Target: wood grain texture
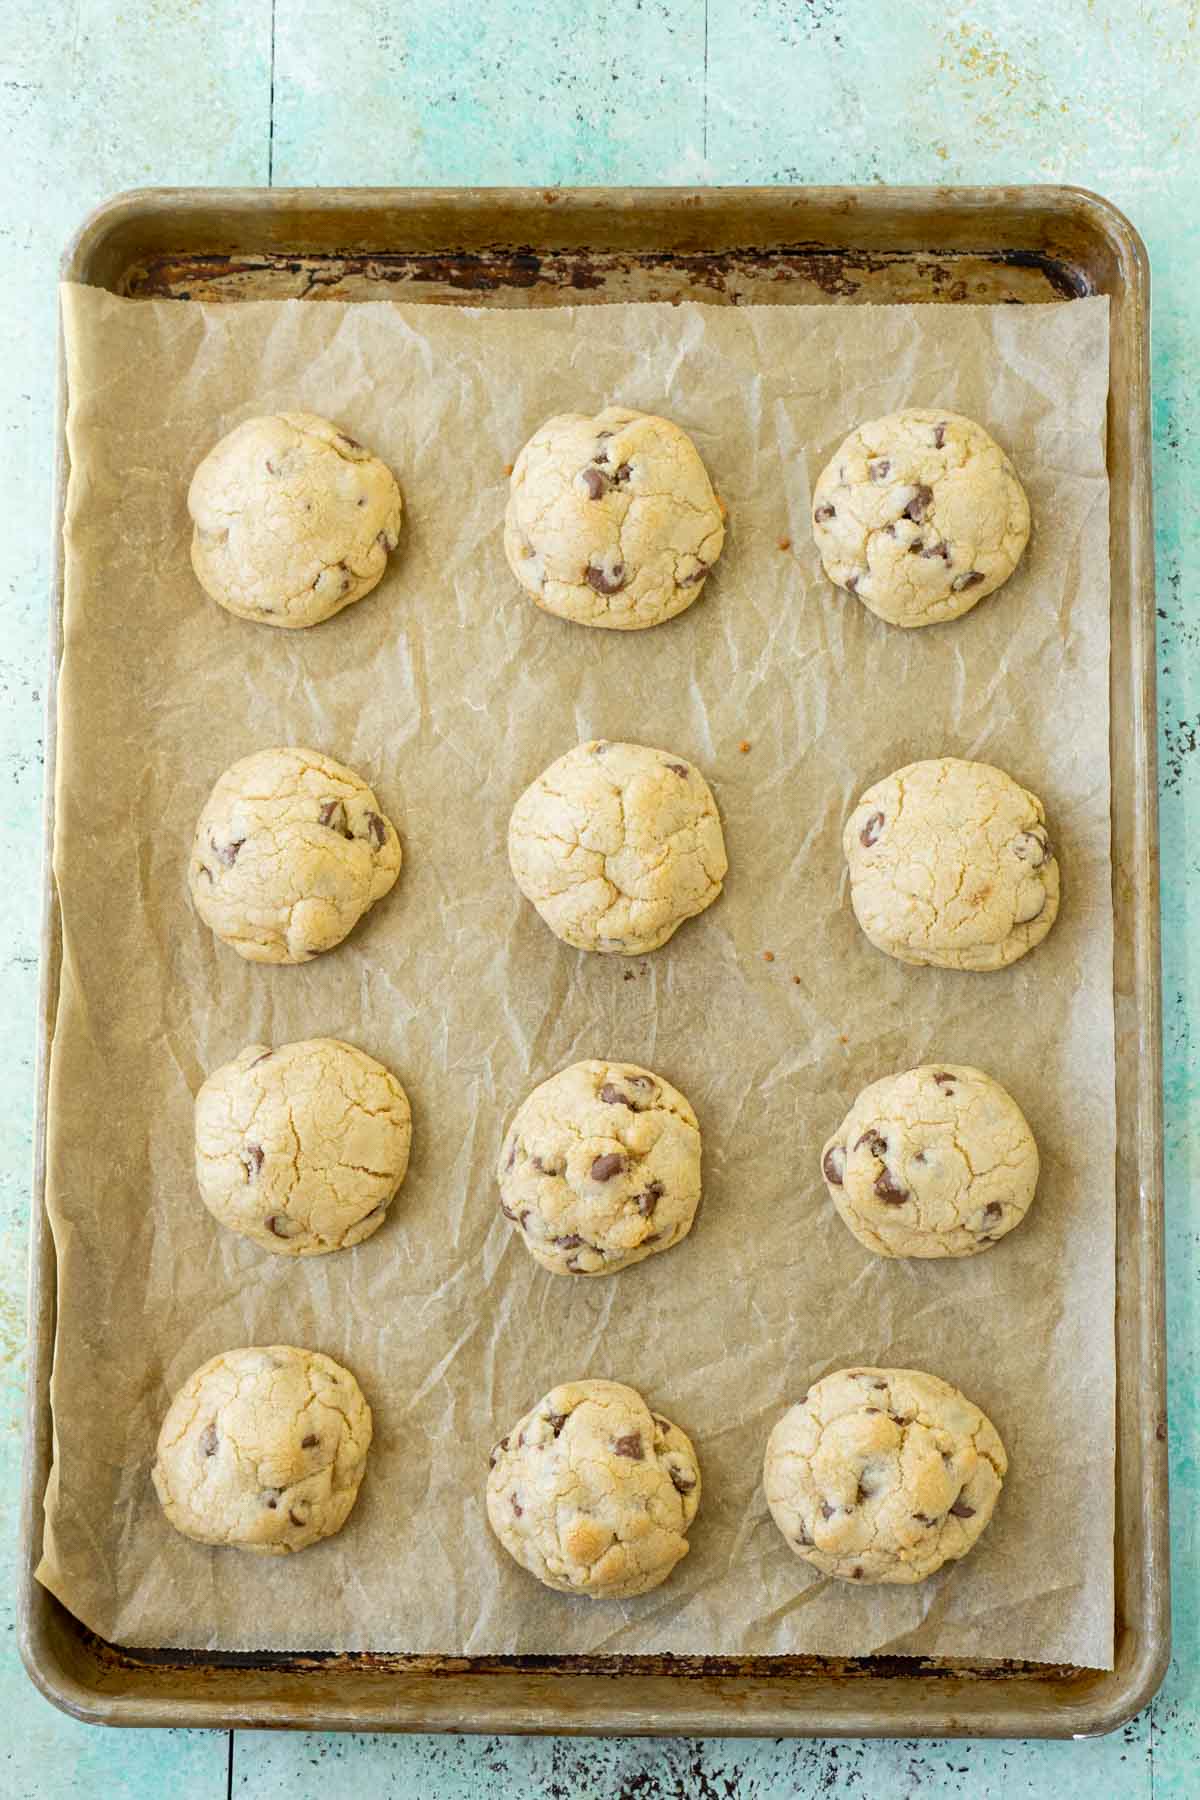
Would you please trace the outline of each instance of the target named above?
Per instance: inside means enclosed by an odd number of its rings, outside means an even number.
[[[837,0],[735,0],[615,7],[578,30],[562,8],[444,4],[330,6],[276,0],[273,44],[269,3],[120,9],[109,0],[44,8],[6,0],[0,119],[5,129],[3,240],[11,278],[3,290],[5,428],[10,436],[0,746],[7,774],[0,826],[12,870],[35,866],[50,442],[53,270],[66,232],[101,195],[141,182],[289,181],[1075,181],[1100,188],[1127,210],[1149,243],[1155,278],[1155,456],[1157,519],[1171,1370],[1170,1444],[1174,1471],[1175,1659],[1156,1703],[1115,1737],[1088,1745],[671,1745],[239,1738],[233,1781],[241,1793],[345,1791],[366,1781],[385,1794],[509,1793],[763,1795],[880,1792],[1183,1795],[1193,1791],[1198,1719],[1197,1399],[1200,1345],[1196,1291],[1198,1066],[1190,1032],[1200,996],[1196,951],[1200,862],[1200,634],[1195,622],[1199,537],[1200,410],[1194,388],[1200,243],[1192,204],[1197,156],[1197,13],[1185,0],[1000,1],[892,6]],[[6,1792],[220,1794],[226,1783],[223,1739],[92,1734],[49,1712],[8,1655],[1,1678],[8,1715]],[[18,1411],[37,920],[33,881],[10,880],[3,896],[3,978],[13,1045],[0,1121],[0,1221],[4,1234],[4,1401],[9,1419]]]

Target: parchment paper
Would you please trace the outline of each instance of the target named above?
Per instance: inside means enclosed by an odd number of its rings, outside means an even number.
[[[720,308],[631,305],[511,313],[378,304],[132,302],[67,288],[70,475],[55,864],[63,905],[64,969],[52,1060],[48,1198],[59,1256],[59,1327],[53,1388],[56,1445],[41,1578],[94,1630],[125,1644],[463,1652],[898,1653],[1112,1662],[1114,1136],[1108,748],[1107,313],[1102,299],[1028,308]],[[962,1387],[998,1424],[1012,1464],[995,1520],[970,1558],[915,1589],[852,1588],[816,1579],[787,1549],[767,1514],[759,1479],[766,1436],[784,1407],[825,1371],[862,1361],[930,1369]],[[540,614],[513,583],[500,549],[506,464],[545,415],[613,401],[668,413],[692,431],[732,515],[725,555],[700,601],[669,626],[628,635],[582,629]],[[305,1262],[272,1257],[219,1227],[199,1202],[192,1175],[192,1097],[207,1072],[252,1040],[349,1038],[398,1071],[414,1106],[413,1165],[384,1229],[357,1250]],[[1044,797],[1064,876],[1063,913],[1045,945],[1007,972],[988,975],[905,968],[870,948],[850,915],[839,843],[843,817],[865,785],[911,759],[945,753],[996,761]],[[1032,497],[1034,541],[1016,579],[959,623],[907,634],[883,625],[821,578],[808,523],[810,483],[851,425],[906,403],[960,409],[988,423],[1011,453]],[[376,1437],[358,1506],[340,1537],[283,1562],[198,1547],[165,1524],[147,1474],[162,1413],[187,1372],[224,1347],[280,1341],[320,1347],[355,1370],[375,1411]],[[634,1602],[588,1603],[547,1592],[499,1551],[484,1520],[489,1445],[556,1380],[591,1373],[629,1381],[695,1438],[705,1485],[690,1555],[663,1588]],[[253,412],[302,407],[332,416],[395,467],[407,499],[403,546],[377,593],[318,629],[289,635],[231,618],[205,598],[189,571],[185,493],[193,466],[219,435]],[[732,864],[723,899],[646,960],[578,954],[552,938],[510,880],[504,834],[514,797],[551,759],[590,735],[635,739],[694,758],[715,788]],[[704,1130],[705,1199],[687,1243],[612,1279],[570,1281],[538,1270],[498,1212],[492,1165],[506,1119],[531,1086],[570,1061],[598,1054],[652,1065],[691,1097]],[[194,819],[215,777],[237,756],[287,741],[325,749],[365,773],[401,832],[406,859],[399,884],[341,948],[298,970],[251,966],[217,945],[190,908],[183,875]],[[1011,1089],[1033,1123],[1044,1163],[1030,1220],[987,1255],[951,1263],[877,1261],[838,1222],[817,1173],[818,1147],[868,1080],[933,1057],[982,1064]]]

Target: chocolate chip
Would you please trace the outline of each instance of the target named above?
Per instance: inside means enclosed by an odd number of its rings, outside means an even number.
[[[264,1152],[261,1146],[256,1143],[247,1143],[243,1148],[239,1158],[245,1171],[245,1180],[248,1182],[255,1178],[261,1170],[264,1160]]]
[[[671,1481],[677,1492],[684,1496],[693,1491],[696,1485],[696,1478],[687,1476],[673,1466],[668,1469]]]
[[[813,515],[815,523],[823,523],[835,516],[835,509],[833,505],[829,504],[825,504],[816,508]]]
[[[277,1510],[280,1494],[280,1490],[264,1490],[261,1495],[262,1501],[265,1507],[270,1510]]]
[[[975,1515],[976,1509],[965,1502],[960,1495],[949,1509],[949,1514],[958,1518],[966,1519]]]
[[[640,1431],[634,1431],[615,1440],[613,1447],[615,1454],[634,1461],[644,1460],[644,1450]]]
[[[872,847],[878,840],[886,821],[884,813],[875,811],[867,820],[861,829],[859,835],[860,844],[865,848]]]
[[[248,1067],[252,1068],[273,1055],[273,1050],[267,1049],[254,1059]]]
[[[887,1385],[886,1381],[880,1380],[876,1380],[872,1382],[872,1387],[878,1390],[886,1390]]]
[[[904,508],[901,516],[921,524],[933,498],[932,488],[924,484],[918,484],[913,496]]]
[[[820,1507],[821,1514],[823,1519],[827,1520],[831,1518],[836,1510],[834,1506],[825,1501],[822,1501]]]
[[[266,1219],[265,1223],[267,1228],[275,1235],[284,1240],[291,1235],[285,1219],[279,1215],[272,1215]]]
[[[600,499],[609,485],[607,479],[600,469],[592,464],[581,469],[579,478],[586,490],[589,499],[594,501]]]
[[[843,1145],[835,1144],[827,1149],[822,1160],[822,1169],[826,1179],[833,1185],[844,1185],[845,1149]]]
[[[960,592],[970,588],[984,581],[985,577],[983,573],[975,569],[955,577],[951,584],[952,591]]]
[[[999,1202],[991,1202],[984,1208],[983,1218],[985,1222],[996,1222],[1002,1217],[1002,1208]]]
[[[797,1545],[803,1547],[812,1547],[815,1542],[804,1527],[800,1527],[797,1533],[796,1540]]]
[[[214,1421],[210,1422],[201,1434],[198,1441],[198,1451],[204,1457],[210,1457],[216,1453],[219,1440]]]
[[[619,1104],[628,1105],[628,1097],[611,1083],[606,1083],[601,1088],[599,1097],[604,1103],[612,1105]]]
[[[625,568],[623,563],[619,562],[613,565],[611,572],[596,564],[589,564],[585,571],[585,580],[598,594],[609,595],[617,593],[625,586]]]
[[[889,458],[872,459],[868,463],[868,473],[871,480],[875,482],[885,479],[890,472],[891,464]]]
[[[639,1213],[646,1218],[653,1212],[658,1201],[663,1195],[665,1191],[663,1183],[655,1179],[650,1182],[645,1190],[636,1197],[636,1203]]]
[[[945,422],[941,422],[934,426],[933,431],[933,442],[935,448],[944,448],[946,426]]]
[[[583,1245],[584,1239],[579,1235],[573,1233],[559,1237],[555,1237],[551,1241],[555,1246],[564,1249],[573,1249]]]
[[[568,1257],[567,1262],[565,1266],[567,1271],[574,1274],[584,1274],[585,1272],[580,1265],[576,1256]]]
[[[915,1513],[911,1515],[914,1521],[926,1526],[930,1526],[934,1522],[932,1518],[922,1513]]]
[[[501,1213],[512,1222],[517,1222],[517,1214],[507,1206],[508,1205],[501,1199],[500,1206]]]
[[[500,1453],[507,1450],[509,1446],[509,1438],[505,1437],[491,1450],[489,1457],[489,1468],[494,1468],[498,1460]]]
[[[872,1156],[879,1158],[885,1157],[887,1152],[887,1143],[885,1138],[872,1128],[865,1131],[855,1144],[854,1149],[867,1148]]]
[[[289,1509],[289,1519],[292,1524],[297,1527],[303,1527],[306,1521],[302,1518],[293,1510]]]
[[[514,1165],[516,1154],[516,1140],[514,1139],[510,1147],[508,1157],[506,1163],[506,1170],[511,1170]]]
[[[214,843],[213,848],[220,859],[227,867],[231,867],[236,861],[239,853],[245,842],[245,838],[229,842],[223,846],[218,846]]]
[[[864,1572],[862,1566],[854,1566],[851,1571],[851,1579],[862,1579]]]
[[[940,558],[948,563],[951,559],[949,548],[944,541],[931,546],[922,548],[920,554],[925,559]]]
[[[857,572],[847,577],[845,584],[846,589],[852,593],[856,592],[861,578],[861,572]]]
[[[902,1204],[910,1198],[909,1192],[897,1184],[890,1170],[886,1166],[874,1183],[874,1191],[877,1197],[886,1204],[895,1205]]]
[[[905,1415],[890,1411],[889,1416],[893,1422],[902,1427],[906,1427],[912,1423],[913,1415]]]
[[[308,1433],[301,1441],[301,1449],[307,1449],[316,1447],[319,1442],[319,1435],[314,1433]]]
[[[514,1494],[511,1498],[511,1503],[512,1509],[516,1517],[523,1517],[523,1508]]]
[[[362,444],[348,434],[343,432],[338,434],[340,441],[354,449],[359,449],[363,448]]]
[[[632,472],[631,466],[628,462],[624,462],[616,468],[614,479],[617,484],[624,485],[630,480]]]
[[[563,1414],[550,1413],[546,1415],[547,1422],[551,1425],[554,1438],[558,1437],[569,1415]]]
[[[861,1504],[874,1495],[877,1490],[873,1487],[866,1485],[860,1478],[856,1491],[856,1503]]]
[[[671,763],[666,766],[679,777],[686,780],[689,774],[689,770],[687,766],[679,763]]]
[[[880,1414],[881,1410],[880,1408],[873,1406],[868,1406],[864,1408],[865,1414],[874,1415]]]
[[[530,1157],[531,1166],[539,1173],[553,1177],[558,1175],[562,1172],[551,1163],[545,1161],[537,1154]]]
[[[955,1078],[952,1074],[946,1071],[934,1072],[933,1079],[936,1085],[946,1088],[948,1097],[953,1095],[954,1091],[953,1085]]]
[[[1032,867],[1041,867],[1049,858],[1051,853],[1048,842],[1043,835],[1035,831],[1020,833],[1013,841],[1013,852],[1020,860],[1030,862]]]
[[[319,810],[318,821],[321,826],[332,830],[347,838],[353,837],[348,825],[345,804],[339,799],[331,799],[323,802]]]
[[[590,1174],[592,1179],[599,1182],[605,1182],[624,1171],[626,1166],[626,1158],[618,1153],[608,1153],[595,1158],[591,1165]]]
[[[697,567],[686,575],[676,577],[676,586],[690,586],[704,579],[708,572],[710,565],[697,558]]]
[[[369,811],[366,816],[369,837],[372,843],[378,848],[382,848],[386,839],[386,827],[383,819],[377,812]]]

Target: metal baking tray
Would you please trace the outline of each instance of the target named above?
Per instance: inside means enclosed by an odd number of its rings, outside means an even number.
[[[26,1669],[47,1698],[82,1720],[125,1725],[640,1734],[1074,1736],[1111,1731],[1148,1702],[1164,1676],[1169,1650],[1154,620],[1148,365],[1148,262],[1132,225],[1104,199],[1075,187],[731,189],[439,190],[147,190],[118,196],[86,220],[64,257],[63,276],[120,294],[230,303],[259,298],[368,299],[505,307],[685,299],[711,304],[1060,303],[1102,292],[1112,305],[1107,464],[1111,483],[1111,720],[1117,1056],[1117,1460],[1115,1668],[1110,1673],[1043,1664],[911,1658],[458,1658],[372,1654],[228,1654],[125,1650],[95,1638],[34,1580],[52,1440],[49,1394],[56,1312],[55,1252],[43,1205],[47,1064],[59,986],[59,913],[47,853],[30,1285],[30,1344],[19,1636]],[[61,528],[67,466],[61,373],[46,751],[46,844],[53,839],[55,684],[61,641]]]

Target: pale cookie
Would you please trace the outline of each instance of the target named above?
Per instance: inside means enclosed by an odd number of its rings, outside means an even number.
[[[197,911],[216,936],[249,961],[300,964],[340,943],[362,916],[395,884],[401,865],[401,843],[371,789],[354,771],[315,750],[287,747],[261,751],[236,762],[220,777],[202,811],[195,832],[189,868],[189,886]]]
[[[549,419],[520,452],[512,473],[504,536],[507,560],[521,585],[542,609],[581,624],[626,631],[658,625],[695,602],[724,542],[723,511],[693,442],[681,428],[666,419],[613,406],[594,416],[568,414]]]
[[[1007,1470],[1006,1452],[992,1424],[979,1409],[945,1381],[920,1371],[857,1367],[824,1377],[778,1421],[769,1438],[764,1465],[765,1492],[774,1520],[794,1552],[826,1576],[872,1583],[910,1584],[925,1580],[946,1562],[960,1558],[972,1548],[990,1520]]]
[[[168,1520],[181,1534],[207,1544],[232,1546],[261,1554],[280,1555],[301,1550],[339,1531],[354,1506],[372,1437],[372,1414],[354,1376],[329,1357],[314,1351],[279,1345],[228,1350],[194,1371],[173,1399],[160,1431],[152,1479]]]
[[[1013,1098],[993,1079],[974,1067],[935,1063],[882,1079],[865,1088],[822,1153],[821,1166],[829,1193],[843,1220],[860,1243],[881,1256],[928,1258],[969,1256],[986,1249],[1021,1222],[1033,1201],[1039,1173],[1038,1151],[1029,1126]]]
[[[1029,538],[1030,516],[1027,498],[1008,457],[980,425],[961,415],[936,410],[910,409],[862,424],[844,442],[820,476],[813,492],[813,533],[827,576],[884,620],[906,628],[956,619],[1003,584],[1014,571]]]
[[[701,1143],[696,1117],[686,1098],[660,1076],[635,1065],[586,1060],[565,1069],[535,1088],[518,1110],[505,1137],[498,1166],[502,1213],[517,1226],[529,1251],[540,1264],[556,1273],[599,1275],[614,1272],[671,1247],[689,1233],[701,1193]]]
[[[1002,771],[986,764],[943,758],[908,765],[868,789],[849,817],[843,835],[854,913],[871,944],[903,962],[965,970],[997,970],[1014,962],[1046,938],[1058,914],[1060,887],[1059,867],[1047,837],[1043,804]]]
[[[195,1102],[195,1166],[202,1199],[221,1223],[270,1251],[297,1256],[319,1255],[357,1244],[376,1232],[407,1170],[411,1135],[411,1109],[402,1086],[388,1070],[358,1049],[332,1038],[319,1038],[270,1047],[254,1043],[207,1078]]]
[[[195,574],[208,595],[234,615],[273,626],[299,628],[318,624],[367,594],[377,585],[399,540],[402,506],[400,491],[390,469],[367,449],[323,418],[299,411],[249,419],[229,432],[201,461],[189,486],[188,505],[194,524],[191,554]]]
[[[503,1547],[522,1566],[551,1588],[599,1599],[632,1597],[659,1586],[688,1551],[687,1533],[700,1503],[700,1471],[692,1443],[676,1425],[649,1410],[636,1390],[610,1380],[586,1379],[556,1386],[494,1447],[487,1487],[487,1516]]]
[[[508,835],[509,861],[518,886],[557,937],[578,949],[628,955],[642,954],[664,945],[683,921],[705,910],[718,896],[728,867],[720,821],[712,793],[697,769],[671,753],[638,745],[600,740],[581,744],[549,766],[518,799],[511,816]]]

